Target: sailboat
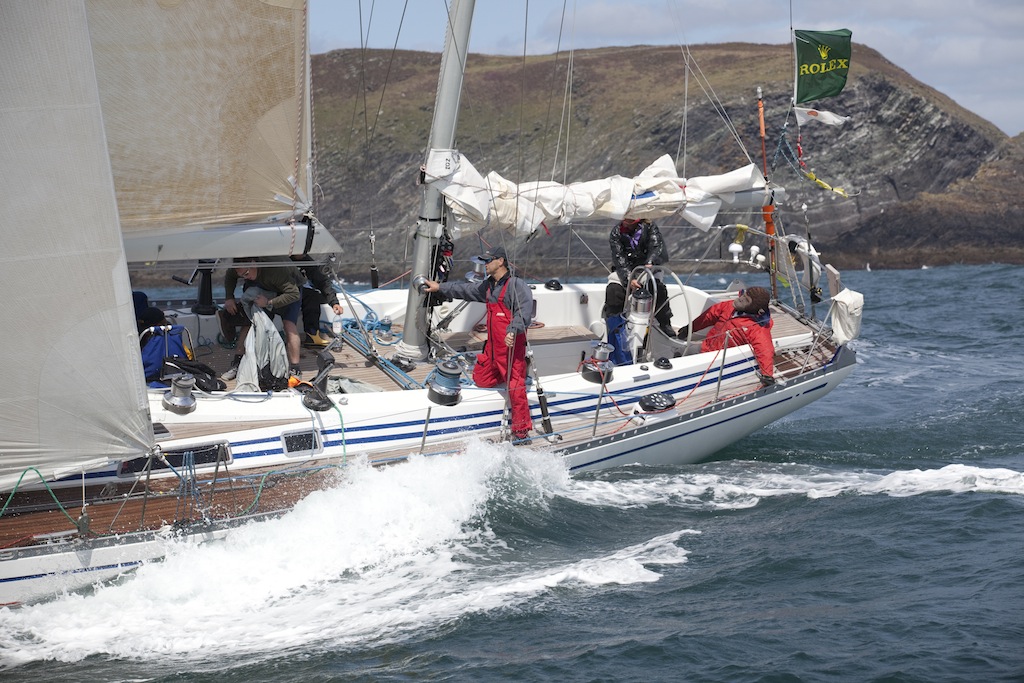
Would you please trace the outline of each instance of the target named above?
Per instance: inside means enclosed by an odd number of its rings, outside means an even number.
[[[200,391],[188,372],[169,375],[163,387],[146,387],[133,308],[130,265],[194,260],[199,294],[197,305],[167,313],[194,340],[213,337],[218,325],[210,278],[233,257],[313,254],[328,268],[341,247],[313,212],[307,9],[304,1],[122,4],[114,0],[41,0],[0,4],[3,101],[0,105],[4,216],[23,216],[26,203],[39,210],[30,224],[6,225],[2,275],[11,293],[0,306],[6,385],[0,404],[0,605],[32,602],[108,580],[165,555],[172,544],[215,541],[237,526],[285,513],[309,492],[332,484],[354,460],[378,467],[417,457],[458,457],[468,439],[492,441],[496,449],[518,445],[509,430],[507,390],[473,386],[470,368],[487,335],[477,327],[483,305],[426,300],[421,283],[452,267],[441,247],[485,224],[525,233],[586,215],[612,219],[682,215],[699,229],[712,226],[721,207],[768,206],[785,195],[754,167],[702,178],[679,178],[667,156],[635,178],[614,177],[565,187],[546,182],[514,186],[495,175],[481,176],[453,144],[474,3],[453,1],[424,176],[412,277],[408,289],[377,289],[354,296],[339,286],[349,320],[327,348],[304,355],[310,379],[281,390],[257,391],[230,382],[225,390]],[[828,279],[827,314],[819,321],[811,307],[772,300],[775,382],[764,383],[749,345],[702,352],[699,338],[674,339],[660,333],[638,295],[628,309],[630,362],[615,364],[603,312],[604,282],[536,287],[530,334],[532,443],[575,473],[628,465],[681,465],[706,459],[733,442],[827,394],[853,371],[862,299],[804,243],[802,292],[820,292],[820,278]],[[737,299],[741,278],[722,290],[700,290],[665,269],[674,320],[691,321],[713,304]],[[783,235],[769,235],[770,267],[756,248],[730,247],[733,263],[759,277],[793,267],[775,251]],[[47,273],[44,288],[24,286]],[[483,277],[479,261],[467,278]]]

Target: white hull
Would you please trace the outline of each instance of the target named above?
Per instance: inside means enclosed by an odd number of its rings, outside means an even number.
[[[589,343],[572,342],[537,345],[538,366],[564,370],[540,376],[554,435],[543,434],[544,418],[535,385],[528,394],[535,427],[532,449],[542,449],[563,460],[570,472],[582,472],[629,465],[681,465],[702,461],[754,431],[801,408],[833,390],[855,366],[854,353],[844,346],[829,360],[764,389],[755,375],[756,364],[748,347],[729,348],[724,365],[716,353],[678,355],[659,368],[653,362],[616,367],[603,388],[574,370]],[[337,466],[358,455],[378,464],[400,461],[410,454],[458,455],[466,438],[499,439],[505,391],[466,386],[457,405],[438,405],[430,400],[427,389],[395,389],[371,393],[331,395],[335,409],[319,412],[308,410],[294,391],[226,397],[197,395],[197,410],[183,417],[166,411],[160,404],[162,390],[150,391],[151,410],[165,454],[222,443],[228,470],[236,476],[272,469]],[[71,531],[45,545],[0,551],[0,604],[30,601],[111,579],[145,562],[163,557],[169,542],[200,542],[223,535],[238,517],[213,524],[185,526],[177,534],[145,532],[85,541]],[[538,291],[538,320],[563,321],[586,328],[598,322],[604,287],[596,284],[568,287],[559,292]],[[401,292],[374,292],[358,297],[367,306],[396,317],[402,314]],[[639,398],[658,392],[670,394],[680,402],[675,410],[636,415]],[[124,484],[139,475],[120,471],[121,462],[87,474],[89,486]],[[679,318],[704,306],[700,291],[688,289],[672,303]],[[781,353],[810,345],[810,331],[775,339]],[[451,324],[451,330],[470,329],[480,312],[467,307]],[[152,479],[176,482],[181,465],[152,472]],[[72,476],[52,485],[73,490],[82,485],[82,476]],[[290,448],[288,434],[316,435],[300,443],[313,448]],[[202,325],[198,317],[182,312],[179,323]],[[217,464],[196,462],[196,473],[209,473]],[[174,436],[201,427],[206,430],[194,436]],[[600,417],[594,417],[600,399]]]
[[[171,543],[197,543],[221,538],[228,533],[228,528],[194,532],[177,539],[170,530],[160,533],[142,533],[103,541],[79,542],[72,540],[49,547],[26,549],[9,549],[0,551],[0,606],[23,604],[31,601],[75,591],[113,579],[130,572],[146,562],[162,559],[167,553]]]
[[[603,390],[576,371],[582,357],[593,349],[590,340],[535,345],[535,358],[555,433],[570,429],[553,447],[575,455],[567,458],[571,469],[596,469],[627,464],[688,464],[704,459],[739,438],[830,391],[849,371],[829,373],[825,390],[798,395],[796,381],[757,392],[756,364],[748,347],[729,348],[723,369],[721,355],[714,353],[670,357],[681,347],[659,339],[656,352],[671,364],[661,369],[649,362],[617,367]],[[224,396],[196,394],[197,410],[184,416],[169,412],[160,404],[164,390],[149,390],[150,409],[154,422],[167,430],[156,435],[166,452],[226,441],[233,466],[249,468],[289,466],[328,459],[338,461],[356,454],[393,459],[414,452],[456,452],[461,438],[471,434],[485,438],[497,437],[506,403],[505,390],[464,387],[458,405],[444,406],[431,402],[428,389],[397,390],[393,385],[388,391],[335,396],[336,409],[317,413],[306,408],[296,392],[236,394],[228,401]],[[681,406],[702,406],[703,411],[679,410],[677,417],[647,416],[649,425],[671,422],[684,435],[687,424],[696,419],[706,431],[707,415],[734,403],[718,400],[742,390],[745,417],[734,418],[730,429],[712,429],[683,448],[632,445],[624,450],[636,455],[610,457],[608,439],[591,439],[577,421],[591,422],[600,394],[603,420],[614,418],[616,409],[632,410],[640,396],[662,391],[681,399]],[[557,292],[537,290],[538,321],[555,321],[590,329],[601,326],[602,284],[573,285]],[[357,299],[379,315],[403,316],[404,292],[393,290],[366,293]],[[703,307],[702,291],[688,288],[672,300],[676,319]],[[468,306],[449,326],[453,332],[469,330],[480,317],[483,305]],[[317,447],[307,450],[288,449],[282,435],[315,431]],[[124,482],[116,463],[109,468],[88,473],[90,483]],[[807,346],[812,333],[805,329],[798,334],[776,339],[777,348]],[[535,386],[527,393],[538,436],[543,416]],[[193,336],[205,334],[198,316],[182,312],[176,322],[194,327]],[[206,434],[175,439],[176,434],[198,425],[216,429],[213,437]],[[646,433],[650,428],[631,425],[610,441],[618,443],[622,434]],[[81,477],[72,474],[57,485],[81,486]],[[750,404],[781,403],[784,408],[752,409]],[[273,424],[254,428],[250,423]],[[600,457],[585,455],[593,449]],[[248,424],[235,427],[243,418]]]
[[[691,464],[703,461],[734,442],[828,394],[852,372],[854,365],[850,363],[827,372],[803,378],[781,387],[763,390],[756,395],[733,398],[686,415],[659,420],[648,418],[644,426],[586,444],[581,448],[567,449],[562,454],[571,471],[577,472],[610,468],[633,464],[650,466]]]

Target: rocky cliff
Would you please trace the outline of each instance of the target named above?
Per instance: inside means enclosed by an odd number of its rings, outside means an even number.
[[[1024,166],[1024,138],[1009,139],[992,125],[914,79],[873,50],[855,43],[850,77],[844,92],[818,106],[853,118],[841,128],[809,123],[798,131],[787,110],[791,92],[791,48],[787,45],[722,44],[691,47],[689,54],[708,82],[701,88],[677,47],[606,48],[559,55],[523,58],[470,55],[461,107],[457,147],[484,173],[493,170],[512,180],[551,179],[569,181],[637,173],[662,154],[671,154],[684,177],[723,172],[747,163],[747,156],[723,122],[724,111],[753,161],[762,164],[755,88],[763,88],[767,128],[766,155],[776,181],[786,186],[790,197],[779,213],[788,233],[809,231],[819,249],[839,267],[916,267],[955,262],[1024,262],[1024,211],[1010,191]],[[350,50],[314,56],[313,66],[319,217],[344,244],[343,270],[349,279],[364,279],[373,260],[386,280],[405,271],[411,249],[408,241],[421,204],[417,179],[425,151],[436,87],[439,56],[427,53]],[[605,273],[608,224],[555,229],[520,247],[519,261],[537,276]],[[723,247],[672,219],[660,221],[677,262]],[[849,199],[821,189],[797,173],[794,158],[799,143],[807,168],[832,186],[846,189]],[[476,236],[461,240],[457,257],[468,257],[479,247]]]

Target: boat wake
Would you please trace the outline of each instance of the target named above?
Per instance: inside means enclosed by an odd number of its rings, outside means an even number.
[[[218,661],[218,666],[247,665],[320,644],[327,650],[385,644],[473,613],[512,608],[557,585],[649,582],[659,577],[647,567],[684,562],[686,553],[675,544],[681,534],[669,534],[589,557],[549,562],[509,562],[509,544],[491,529],[488,517],[506,518],[512,508],[541,511],[573,485],[564,466],[548,455],[525,448],[472,442],[463,457],[414,458],[401,466],[374,468],[358,464],[349,467],[336,487],[311,494],[284,517],[238,529],[223,541],[199,546],[178,544],[163,561],[145,565],[123,580],[20,609],[0,608],[0,670],[43,660],[75,662],[97,655],[162,667],[197,661]]]
[[[159,669],[200,661],[227,668],[277,659],[291,652],[374,647],[398,642],[474,614],[526,610],[554,589],[592,589],[657,581],[666,567],[687,563],[686,537],[699,531],[681,528],[628,542],[594,543],[587,539],[569,549],[571,534],[538,536],[563,522],[562,507],[572,506],[575,520],[596,508],[624,510],[661,506],[711,510],[744,509],[778,496],[832,497],[844,495],[910,496],[931,493],[992,492],[1024,496],[1024,473],[951,464],[940,469],[890,472],[834,471],[794,464],[723,462],[683,470],[619,469],[600,477],[574,479],[550,456],[530,449],[473,442],[463,457],[415,458],[400,467],[375,468],[354,464],[334,488],[314,493],[283,518],[238,529],[223,542],[174,548],[165,561],[144,565],[130,578],[40,604],[0,611],[0,667],[8,669],[40,660],[75,662],[99,655]],[[512,527],[525,519],[529,532]]]
[[[777,464],[731,461],[710,464],[696,468],[693,472],[664,474],[639,478],[621,479],[623,470],[605,477],[578,481],[564,494],[584,504],[629,508],[665,505],[701,510],[749,509],[770,498],[801,496],[813,499],[850,495],[914,496],[936,493],[958,493],[977,492],[1024,495],[1024,473],[1004,468],[986,468],[952,463],[938,469],[897,471],[886,474],[854,470],[831,470],[800,464]]]

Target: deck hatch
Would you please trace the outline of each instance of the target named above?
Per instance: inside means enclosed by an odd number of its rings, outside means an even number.
[[[285,453],[289,456],[306,455],[310,455],[318,453],[323,450],[322,438],[319,430],[314,429],[294,432],[290,432],[282,434],[282,441]]]

